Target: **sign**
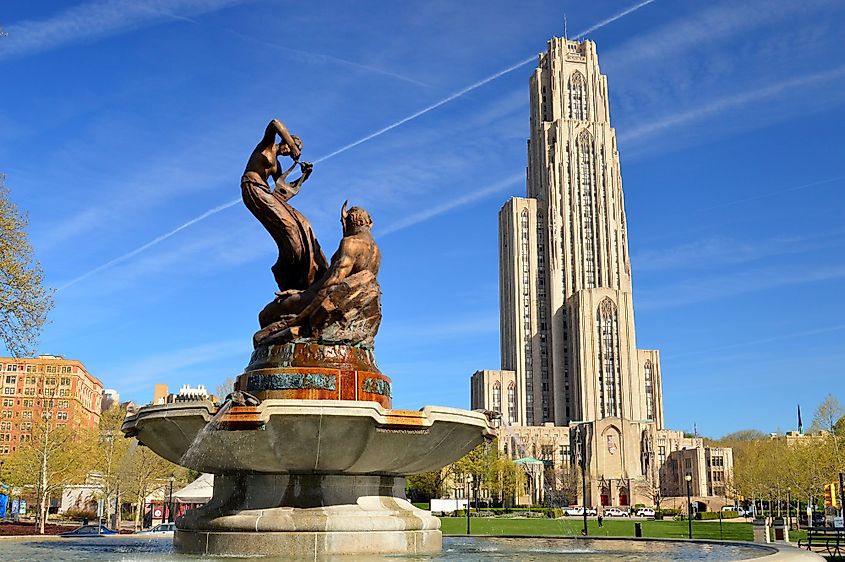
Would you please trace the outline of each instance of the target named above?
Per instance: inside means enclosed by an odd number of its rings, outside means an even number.
[[[834,524],[833,526],[837,528],[841,528],[845,527],[845,521],[842,516],[835,516],[834,519]]]
[[[153,514],[154,518],[161,518],[163,514],[162,508],[160,507],[155,507],[153,511]]]
[[[98,518],[102,518],[103,517],[104,509],[104,501],[102,498],[98,500],[97,509],[97,514]]]
[[[20,500],[19,503],[19,508],[18,512],[21,516],[26,515],[27,509],[27,504],[26,500]]]

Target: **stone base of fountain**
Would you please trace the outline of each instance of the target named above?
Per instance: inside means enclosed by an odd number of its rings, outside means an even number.
[[[256,406],[229,406],[218,410],[209,402],[189,402],[145,407],[124,421],[123,431],[165,458],[197,471],[216,474],[211,502],[177,519],[174,543],[178,552],[206,554],[284,554],[286,558],[313,557],[328,554],[407,553],[431,553],[441,551],[440,521],[428,512],[413,507],[405,497],[405,475],[436,470],[458,459],[494,433],[484,413],[449,408],[428,406],[418,411],[384,409],[379,403],[344,400],[267,399]]]
[[[236,555],[247,551],[253,554],[283,554],[291,558],[309,557],[332,554],[399,553],[427,553],[440,551],[442,542],[439,520],[426,511],[415,508],[405,499],[405,477],[365,475],[276,475],[242,474],[215,476],[214,496],[206,506],[190,511],[178,521],[174,542],[177,550],[186,553]]]

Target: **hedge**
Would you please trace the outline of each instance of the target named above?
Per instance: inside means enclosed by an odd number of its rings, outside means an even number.
[[[720,514],[722,519],[730,519],[739,517],[737,511],[726,511],[724,512],[700,512],[696,514],[695,518],[698,520],[715,520],[720,518]]]

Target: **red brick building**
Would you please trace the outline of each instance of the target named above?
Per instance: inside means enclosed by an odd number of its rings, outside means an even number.
[[[68,424],[77,424],[83,427],[97,427],[99,423],[103,385],[99,380],[88,373],[84,365],[79,361],[51,355],[41,355],[35,358],[0,358],[0,459],[30,440],[34,420],[40,420],[45,412],[50,412],[50,417],[57,425]]]

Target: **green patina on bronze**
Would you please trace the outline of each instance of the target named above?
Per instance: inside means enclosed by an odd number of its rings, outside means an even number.
[[[391,397],[391,383],[386,380],[373,377],[365,379],[362,385],[362,389],[366,392]]]
[[[250,376],[247,385],[247,391],[287,390],[310,389],[333,391],[337,390],[337,379],[336,375],[326,374],[308,374],[286,373],[278,373],[276,374],[265,374],[257,376]]]

